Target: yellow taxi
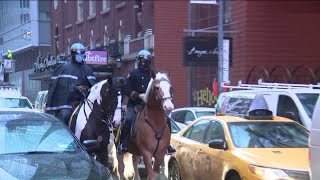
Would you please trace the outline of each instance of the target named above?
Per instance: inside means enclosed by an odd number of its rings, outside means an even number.
[[[299,124],[289,119],[280,117],[272,116],[272,112],[267,109],[252,105],[246,101],[240,108],[247,108],[248,113],[243,114],[232,113],[232,115],[225,113],[222,115],[201,117],[172,137],[171,142],[177,151],[174,155],[170,157],[168,169],[170,179],[195,180],[262,180],[309,179],[308,140],[309,131]],[[228,104],[229,109],[235,110],[235,104]],[[237,110],[233,112],[241,112],[241,110]]]

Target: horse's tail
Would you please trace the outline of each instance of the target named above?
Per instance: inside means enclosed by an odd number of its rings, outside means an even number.
[[[116,172],[119,178],[120,176],[120,174],[123,173],[125,179],[132,179],[130,178],[134,177],[134,169],[133,165],[132,154],[128,153],[127,153],[123,155],[118,155],[117,152],[116,147],[113,143],[113,146],[111,150],[112,157],[113,161],[113,172]],[[121,163],[121,161],[122,161],[124,162]],[[119,163],[120,160],[120,164]],[[125,167],[124,165],[125,163]]]

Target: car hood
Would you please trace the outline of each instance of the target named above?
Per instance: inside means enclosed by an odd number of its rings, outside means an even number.
[[[308,150],[308,148],[240,148],[242,149],[237,149],[233,151],[234,155],[254,165],[275,168],[293,170],[304,171],[308,171],[309,169]]]
[[[109,173],[107,169],[99,163],[90,158],[88,154],[84,152],[79,153],[71,153],[39,154],[20,154],[0,155],[0,170],[1,178],[6,179],[101,179],[108,179]]]

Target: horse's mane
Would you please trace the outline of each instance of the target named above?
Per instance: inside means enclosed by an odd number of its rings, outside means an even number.
[[[154,80],[159,80],[163,78],[168,80],[170,83],[170,81],[167,74],[165,73],[158,72],[156,75],[155,79],[151,78],[148,84],[147,91],[146,89],[146,94],[144,98],[144,102],[146,103],[148,99],[148,95],[149,95],[152,88],[152,87]]]
[[[103,80],[97,83],[93,86],[91,87],[89,96],[87,97],[92,100],[97,100],[98,104],[101,104],[102,98],[100,94],[101,89],[103,84],[107,82],[108,82],[107,78],[106,80]]]

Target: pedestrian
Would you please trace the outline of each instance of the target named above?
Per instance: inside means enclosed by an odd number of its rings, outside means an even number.
[[[130,130],[137,113],[136,110],[138,106],[144,106],[143,101],[149,82],[151,78],[150,76],[151,68],[151,53],[146,50],[140,50],[137,57],[138,63],[138,68],[131,71],[127,77],[125,81],[124,90],[123,94],[129,97],[127,108],[126,116],[124,125],[122,126],[121,133],[120,142],[117,148],[118,154],[123,154],[127,152],[127,147],[125,142],[127,138],[130,133]],[[176,151],[170,144],[167,149],[170,154]],[[167,122],[171,133],[171,125],[170,120],[167,119]]]
[[[67,125],[68,125],[72,112],[73,108],[77,106],[81,100],[86,94],[87,90],[93,86],[96,82],[96,79],[92,70],[88,65],[84,63],[85,55],[85,50],[84,46],[80,43],[74,43],[71,47],[70,51],[72,57],[67,62],[59,66],[53,73],[49,87],[46,112],[54,115],[57,117]]]

